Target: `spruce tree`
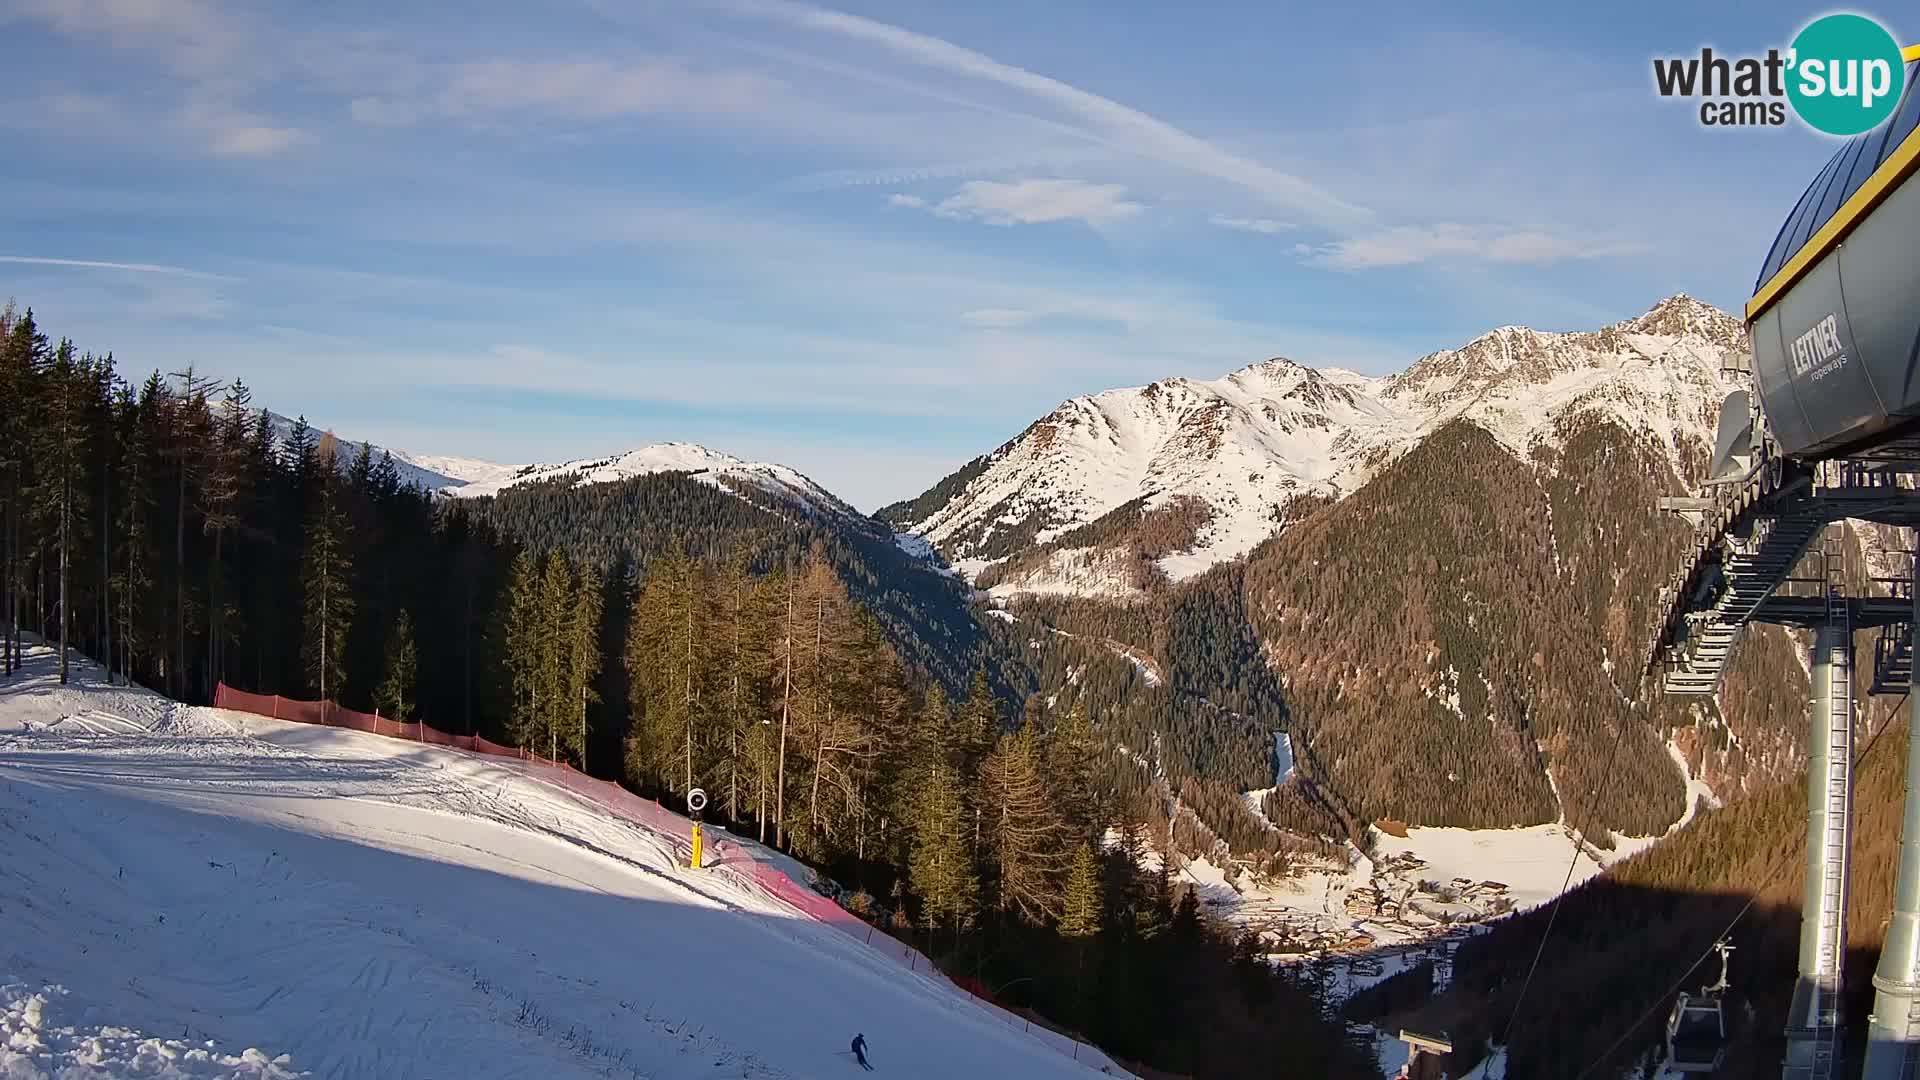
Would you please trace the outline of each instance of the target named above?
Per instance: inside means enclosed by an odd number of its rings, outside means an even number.
[[[963,768],[972,774],[994,746],[1000,734],[1001,719],[1000,704],[993,692],[986,669],[983,665],[976,668],[970,680],[967,696],[957,716],[956,747],[961,755]]]
[[[506,735],[514,745],[525,748],[534,744],[538,734],[539,699],[537,678],[540,648],[540,571],[533,556],[523,549],[515,555],[511,566],[502,620],[501,638],[510,700]]]
[[[585,771],[588,736],[588,706],[600,699],[593,686],[601,666],[600,633],[605,584],[601,575],[589,565],[583,565],[578,573],[566,619],[565,702],[569,711],[560,738],[562,752],[578,761],[581,769]]]
[[[136,634],[143,631],[151,578],[148,568],[149,548],[150,485],[157,443],[151,438],[154,395],[160,385],[157,378],[150,379],[137,400],[131,388],[123,383],[116,397],[114,429],[121,469],[121,496],[115,507],[114,530],[122,549],[111,579],[112,590],[118,602],[114,617],[117,623],[118,669],[130,686],[137,647]],[[109,670],[115,666],[115,657],[107,657]]]
[[[705,713],[709,652],[707,611],[699,567],[676,548],[655,562],[637,596],[626,650],[636,734],[629,766],[637,781],[658,783],[673,791],[686,792],[703,772],[708,732]]]
[[[1077,848],[1066,882],[1058,933],[1069,939],[1082,939],[1098,934],[1102,924],[1102,891],[1099,868],[1090,844],[1084,842]]]
[[[354,608],[350,579],[351,563],[347,552],[346,521],[338,505],[335,483],[329,480],[322,483],[320,500],[307,531],[309,540],[303,575],[305,594],[305,631],[303,635],[302,653],[310,684],[324,702],[339,697],[346,670],[345,649]]]
[[[952,768],[944,766],[933,768],[919,794],[915,826],[915,837],[909,861],[909,881],[922,902],[922,919],[929,929],[945,925],[957,931],[970,924],[978,905],[978,879],[969,853],[967,813],[960,778]]]
[[[0,653],[5,659],[0,670],[10,674],[22,661],[21,624],[24,614],[23,595],[26,591],[24,529],[26,523],[28,494],[33,484],[34,458],[32,417],[39,413],[40,371],[49,354],[47,337],[37,328],[31,309],[17,315],[9,303],[4,338],[0,340],[0,500],[0,580],[4,592],[4,627],[0,627]]]
[[[541,706],[536,719],[535,744],[549,760],[559,760],[562,728],[572,733],[575,714],[569,684],[569,651],[573,643],[570,608],[575,598],[574,574],[566,558],[557,552],[547,556],[538,591],[538,625],[536,679]]]
[[[412,721],[415,706],[415,686],[417,670],[417,656],[408,612],[402,607],[388,641],[386,674],[375,694],[376,707],[381,714],[400,723]]]
[[[204,527],[213,537],[212,558],[208,565],[207,644],[213,680],[221,680],[225,674],[225,653],[229,637],[226,622],[230,616],[224,538],[243,520],[241,503],[250,480],[250,417],[251,391],[237,379],[228,388],[209,446],[205,448],[205,462],[200,494]]]
[[[971,809],[973,849],[977,856],[981,854],[984,811],[981,805],[982,796],[979,787],[979,770],[984,760],[995,744],[1001,721],[998,702],[993,693],[984,665],[976,667],[969,686],[968,695],[958,712],[955,745],[964,779],[968,786]]]
[[[47,407],[40,414],[35,451],[40,470],[35,501],[42,530],[54,537],[57,549],[57,618],[59,678],[63,684],[69,680],[69,639],[72,610],[69,589],[74,548],[78,546],[84,521],[77,505],[87,487],[85,474],[87,435],[84,365],[75,356],[73,343],[62,340],[44,373]]]
[[[1049,733],[1046,748],[1046,763],[1049,781],[1063,820],[1074,839],[1092,840],[1107,823],[1107,810],[1097,737],[1088,719],[1084,700],[1077,698]]]

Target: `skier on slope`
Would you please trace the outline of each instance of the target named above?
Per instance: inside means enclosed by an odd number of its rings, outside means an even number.
[[[866,1043],[863,1034],[857,1033],[851,1045],[851,1049],[858,1063],[868,1071],[874,1071],[872,1066],[865,1057]]]

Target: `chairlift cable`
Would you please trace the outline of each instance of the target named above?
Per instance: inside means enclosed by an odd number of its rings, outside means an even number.
[[[1751,891],[1746,901],[1725,928],[1712,939],[1713,943],[1682,971],[1680,975],[1665,991],[1653,998],[1650,1006],[1628,1025],[1619,1037],[1597,1056],[1576,1076],[1574,1080],[1584,1080],[1598,1068],[1679,990],[1689,976],[1718,944],[1730,937],[1734,929],[1752,907],[1766,887],[1772,884],[1792,853],[1790,849],[1777,859],[1762,877],[1759,885]],[[1879,729],[1872,734],[1856,760],[1856,765],[1863,763],[1888,728],[1897,709],[1908,700],[1909,694],[1904,692],[1883,717]]]

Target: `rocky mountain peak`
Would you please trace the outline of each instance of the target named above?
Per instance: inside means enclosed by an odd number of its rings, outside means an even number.
[[[1151,514],[1181,498],[1204,508],[1190,546],[1158,559],[1159,568],[1174,581],[1246,553],[1281,527],[1291,500],[1309,497],[1339,499],[1359,489],[1393,460],[1457,418],[1472,422],[1521,461],[1532,461],[1542,443],[1557,444],[1572,414],[1598,412],[1683,468],[1689,450],[1709,428],[1729,355],[1745,348],[1739,320],[1683,294],[1663,300],[1643,315],[1595,330],[1558,333],[1509,324],[1421,358],[1399,374],[1377,378],[1335,369],[1319,370],[1278,355],[1211,381],[1176,378],[1069,400],[966,475],[941,484],[938,506],[917,499],[915,512],[894,522],[936,546],[968,574],[1046,544],[1127,505]],[[1024,580],[1003,573],[996,591],[1076,591],[1080,586]],[[1060,557],[1093,558],[1092,551]]]
[[[1694,339],[1723,348],[1746,349],[1745,327],[1741,320],[1730,314],[1683,293],[1678,293],[1659,302],[1643,315],[1617,325],[1628,332]]]

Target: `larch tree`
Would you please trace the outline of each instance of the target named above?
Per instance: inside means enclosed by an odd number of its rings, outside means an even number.
[[[1028,724],[1016,732],[1003,736],[982,763],[979,779],[979,806],[984,822],[984,851],[993,873],[995,903],[1000,912],[1015,915],[1034,925],[1043,925],[1058,915],[1062,850],[1060,826],[1050,805],[1037,732]]]
[[[766,688],[772,646],[767,637],[769,620],[768,595],[762,583],[754,579],[743,556],[734,558],[718,578],[721,609],[719,615],[720,676],[715,687],[721,697],[719,708],[723,738],[715,748],[719,774],[712,780],[723,793],[719,798],[729,820],[744,821],[742,802],[760,778],[755,730],[768,725]]]

